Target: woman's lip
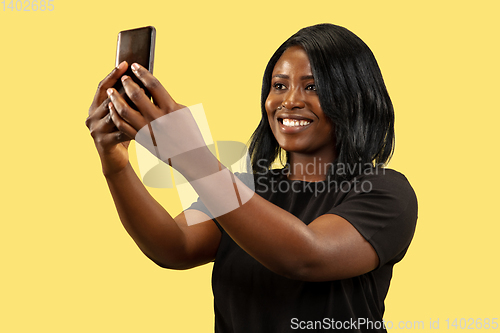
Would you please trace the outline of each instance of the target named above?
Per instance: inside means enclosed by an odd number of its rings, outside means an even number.
[[[293,126],[288,126],[284,125],[282,121],[280,119],[283,119],[281,118],[279,119],[277,120],[279,125],[280,130],[282,133],[291,134],[297,133],[302,131],[308,128],[312,123],[312,121],[308,120],[306,120],[310,122],[306,125]],[[288,119],[294,119],[292,118],[285,118]]]
[[[305,117],[301,115],[296,114],[292,114],[283,112],[276,115],[276,119],[280,120],[285,119],[302,120],[308,121],[310,122],[314,121],[312,119]]]

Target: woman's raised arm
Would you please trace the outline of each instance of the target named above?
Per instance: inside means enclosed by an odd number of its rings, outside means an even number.
[[[174,219],[148,192],[132,168],[129,162],[128,151],[129,142],[134,136],[129,136],[118,130],[114,122],[118,115],[111,117],[109,106],[110,101],[106,93],[124,73],[127,67],[127,63],[122,63],[109,74],[99,85],[89,112],[86,124],[92,136],[101,160],[103,173],[107,182],[122,223],[127,231],[145,255],[162,267],[178,269],[184,269],[194,267],[212,261],[219,245],[221,234],[218,228],[212,220],[202,212],[191,210],[186,214],[193,214],[199,220],[206,221],[193,226],[187,226],[185,213],[182,213]]]

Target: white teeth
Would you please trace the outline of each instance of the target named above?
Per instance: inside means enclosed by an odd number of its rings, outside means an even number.
[[[288,127],[292,127],[305,126],[311,123],[309,122],[311,121],[303,120],[298,120],[285,118],[282,122],[284,123],[282,124]]]

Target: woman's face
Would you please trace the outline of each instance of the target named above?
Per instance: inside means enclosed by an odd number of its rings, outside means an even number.
[[[273,133],[281,148],[288,152],[311,155],[321,157],[324,162],[335,159],[335,141],[333,125],[330,119],[323,113],[318,96],[308,57],[304,49],[299,46],[292,46],[286,50],[276,64],[272,74],[271,88],[265,104],[269,122]]]

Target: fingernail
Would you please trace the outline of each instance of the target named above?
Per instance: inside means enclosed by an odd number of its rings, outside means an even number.
[[[117,67],[117,69],[120,69],[124,68],[126,61],[122,61]]]
[[[131,77],[128,77],[130,76],[125,75],[124,74],[121,78],[122,83],[123,82]]]
[[[113,92],[113,89],[112,88],[108,88],[107,91],[108,96],[111,96]]]
[[[137,71],[139,69],[139,65],[137,63],[133,63],[131,67],[133,69],[131,70]]]

